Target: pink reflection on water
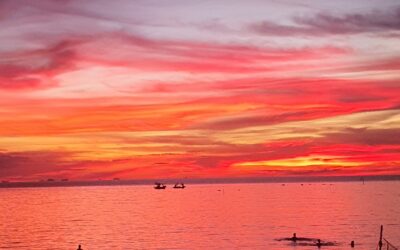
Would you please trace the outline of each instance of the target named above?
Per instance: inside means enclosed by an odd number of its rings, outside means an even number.
[[[378,240],[380,223],[385,226],[385,237],[394,241],[400,239],[400,182],[371,182],[364,185],[360,183],[308,184],[291,183],[284,186],[277,184],[236,184],[190,185],[184,190],[172,189],[170,185],[166,190],[155,190],[150,186],[71,187],[61,188],[0,189],[0,213],[0,248],[10,247],[18,249],[76,249],[79,243],[85,250],[110,248],[117,249],[225,249],[229,248],[244,249],[315,249],[315,247],[293,246],[289,242],[276,241],[277,238],[290,237],[295,231],[298,237],[310,237],[339,242],[339,246],[328,249],[350,249],[349,242],[354,239],[359,249],[374,249]]]

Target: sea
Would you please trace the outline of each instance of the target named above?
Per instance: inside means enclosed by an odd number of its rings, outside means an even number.
[[[32,250],[55,249],[76,250],[80,244],[83,250],[138,249],[291,249],[301,250],[317,249],[314,240],[304,243],[284,240],[296,233],[297,237],[305,237],[332,244],[332,246],[322,246],[321,249],[361,249],[372,250],[377,249],[381,225],[383,225],[383,237],[395,246],[400,247],[400,181],[373,181],[364,183],[359,182],[270,183],[188,184],[185,189],[174,189],[169,184],[165,190],[156,190],[150,185],[77,186],[59,187],[0,188],[0,249],[27,249]],[[355,241],[355,248],[351,248],[350,241]]]

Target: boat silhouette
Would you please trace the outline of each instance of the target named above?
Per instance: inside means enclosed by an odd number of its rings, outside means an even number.
[[[156,182],[154,188],[155,189],[165,189],[166,187],[166,185],[165,184]]]
[[[178,189],[184,189],[185,187],[184,183],[176,183],[173,188]]]

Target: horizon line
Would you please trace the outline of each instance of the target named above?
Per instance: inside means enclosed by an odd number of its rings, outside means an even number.
[[[41,187],[62,187],[85,186],[106,186],[129,185],[151,185],[155,182],[162,182],[168,184],[175,184],[177,181],[192,184],[216,184],[265,183],[280,183],[284,184],[286,182],[290,183],[311,182],[350,182],[373,181],[400,181],[400,175],[373,175],[365,176],[359,175],[361,176],[289,176],[259,177],[240,177],[218,178],[170,178],[148,179],[120,179],[120,178],[92,180],[82,180],[56,179],[50,178],[46,180],[32,181],[4,181],[0,182],[0,188],[18,188]]]

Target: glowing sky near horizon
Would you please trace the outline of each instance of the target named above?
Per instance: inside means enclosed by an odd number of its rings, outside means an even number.
[[[400,6],[398,0],[316,1],[256,0],[243,1],[151,0],[81,1],[77,0],[43,1],[1,0],[0,6],[0,180],[36,180],[50,178],[90,179],[181,178],[272,176],[361,175],[385,175],[400,174]]]

